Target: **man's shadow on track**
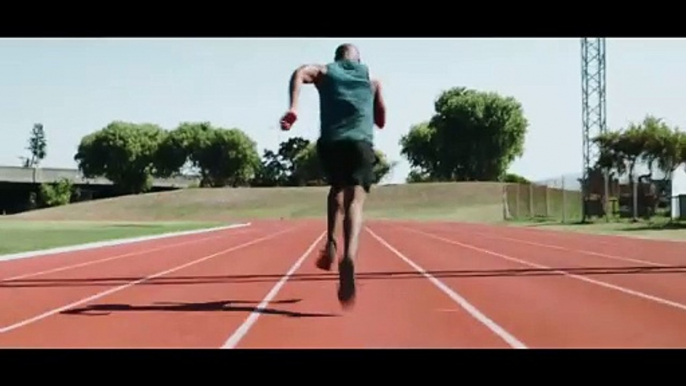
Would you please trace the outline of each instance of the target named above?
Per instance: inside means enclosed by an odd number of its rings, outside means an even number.
[[[192,303],[176,302],[158,302],[148,305],[114,304],[96,304],[80,308],[74,308],[60,313],[66,315],[104,316],[116,312],[233,312],[256,313],[297,318],[326,317],[337,317],[342,316],[337,314],[298,312],[265,307],[258,308],[259,301],[230,300]],[[450,270],[428,271],[431,275],[439,279],[454,278],[518,277],[536,277],[572,275],[595,276],[593,275],[686,274],[686,266],[649,267],[645,266],[614,267],[534,268],[475,270]],[[149,285],[190,285],[258,283],[275,282],[282,278],[284,274],[254,274],[247,275],[174,276],[154,278],[138,284],[142,286]],[[87,286],[109,286],[125,284],[142,278],[139,277],[103,277],[101,278],[59,279],[34,279],[0,280],[0,288],[33,288]],[[425,279],[424,275],[415,271],[379,271],[357,273],[360,281],[388,280],[398,279],[402,280]],[[337,282],[337,274],[315,273],[317,274],[295,274],[289,278],[288,282],[317,282],[326,281]],[[302,299],[290,299],[270,302],[270,304],[297,304]]]
[[[277,315],[296,318],[325,317],[336,317],[341,315],[324,313],[307,313],[275,309],[273,308],[260,308],[256,306],[261,302],[257,301],[225,300],[227,301],[217,301],[193,303],[173,302],[156,302],[150,305],[110,304],[95,304],[80,308],[76,308],[60,312],[61,314],[68,315],[103,316],[109,315],[113,312],[236,312],[257,313],[271,315]],[[274,301],[269,304],[292,304],[300,302],[302,299],[290,299],[288,300]]]

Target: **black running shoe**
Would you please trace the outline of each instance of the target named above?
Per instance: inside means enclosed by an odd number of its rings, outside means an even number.
[[[317,268],[327,271],[331,271],[334,262],[336,258],[337,248],[335,240],[332,240],[328,242],[326,247],[321,251],[320,256],[317,260],[316,263]]]
[[[354,262],[350,259],[344,257],[339,264],[339,281],[338,300],[345,306],[351,306],[354,302],[356,293],[355,272]]]

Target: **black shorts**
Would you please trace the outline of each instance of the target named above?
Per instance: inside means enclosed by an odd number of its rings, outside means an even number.
[[[374,181],[374,174],[373,169],[378,160],[371,143],[364,141],[350,141],[346,140],[327,142],[317,141],[317,154],[323,171],[328,183],[332,186],[338,188],[352,186],[362,186],[368,193]]]

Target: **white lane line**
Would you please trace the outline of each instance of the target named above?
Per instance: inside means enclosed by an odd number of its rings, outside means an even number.
[[[24,274],[7,278],[0,279],[0,283],[18,280],[67,270],[102,263],[127,257],[142,255],[188,244],[198,243],[199,242],[216,239],[247,233],[251,231],[244,231],[242,232],[234,232],[227,235],[213,236],[184,241],[179,243],[171,244],[150,249],[146,249],[108,257],[74,264],[31,273]]]
[[[274,233],[265,237],[261,237],[245,243],[229,248],[220,251],[189,262],[164,271],[159,272],[131,282],[110,289],[57,308],[52,309],[41,314],[21,321],[5,327],[0,328],[0,334],[8,332],[44,319],[61,312],[83,304],[106,296],[123,290],[133,286],[155,278],[169,274],[174,272],[200,263],[216,257],[225,254],[274,238],[284,233],[293,231],[293,228]]]
[[[366,231],[371,234],[374,238],[404,261],[427,279],[447,295],[473,317],[480,322],[509,345],[513,348],[526,350],[527,346],[491,319],[485,315],[465,299],[441,281],[430,274],[423,268],[404,255],[375,233],[370,229],[366,227]]]
[[[488,238],[499,239],[540,247],[564,251],[568,252],[585,254],[587,255],[620,261],[624,261],[646,265],[661,267],[668,267],[668,265],[645,260],[619,256],[597,252],[577,249],[556,245],[541,243],[504,236],[500,236],[478,232],[473,232],[474,234]],[[434,229],[436,231],[446,231],[444,230]],[[467,233],[473,233],[471,231],[466,231]]]
[[[407,231],[417,233],[447,243],[460,246],[469,249],[501,258],[507,260],[531,267],[548,270],[568,277],[603,287],[621,292],[625,294],[630,295],[671,307],[676,308],[682,311],[686,311],[686,305],[684,304],[651,295],[638,291],[600,281],[583,276],[570,273],[562,270],[558,270],[551,267],[530,262],[474,246],[438,236],[426,232],[404,227],[400,227]]]
[[[322,240],[326,233],[325,231],[320,236],[316,238],[312,244],[308,248],[298,259],[284,276],[279,280],[258,305],[256,308],[234,332],[225,342],[220,349],[234,349],[238,344],[246,335],[261,315],[257,310],[265,309],[289,279],[297,270],[311,253],[318,243]]]
[[[110,246],[116,246],[133,243],[181,236],[198,234],[250,226],[252,223],[242,223],[238,224],[233,224],[226,226],[216,227],[177,232],[172,232],[138,237],[110,240],[83,244],[40,250],[30,251],[4,255],[0,255],[0,261],[3,261],[51,255],[61,253],[66,253],[99,248]]]
[[[535,235],[539,235],[544,237],[549,236],[555,236],[569,240],[574,240],[578,241],[583,238],[584,239],[593,240],[593,242],[610,246],[624,245],[628,242],[645,245],[645,242],[663,244],[667,244],[674,247],[684,247],[684,239],[665,238],[637,235],[635,234],[630,236],[613,233],[592,233],[582,230],[558,229],[550,228],[546,229],[523,227],[516,226],[511,228],[514,231],[523,231]]]

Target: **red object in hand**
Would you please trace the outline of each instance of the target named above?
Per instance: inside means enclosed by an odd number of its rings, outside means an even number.
[[[297,119],[297,114],[293,111],[288,111],[282,118],[280,122],[281,126],[281,129],[285,131],[290,130],[293,124]]]
[[[374,112],[374,122],[377,126],[380,129],[384,129],[383,128],[385,124],[385,116],[383,111],[378,106],[378,102],[375,103]]]

